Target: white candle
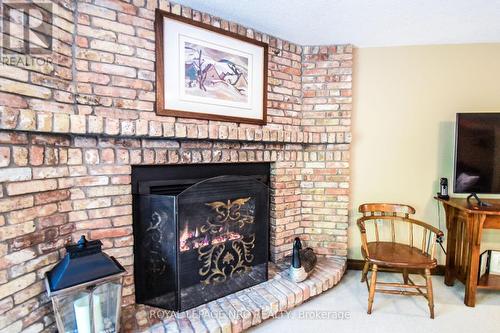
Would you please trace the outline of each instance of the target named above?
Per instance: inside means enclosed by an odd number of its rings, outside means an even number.
[[[74,302],[74,309],[76,318],[78,333],[91,333],[90,320],[90,312],[89,295],[85,295]]]
[[[100,296],[98,295],[93,295],[93,308],[94,324],[95,332],[98,333],[102,332],[104,329],[104,324],[102,314]]]

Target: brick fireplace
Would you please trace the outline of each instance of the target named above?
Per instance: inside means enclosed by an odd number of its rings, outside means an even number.
[[[166,1],[138,1],[96,0],[90,2],[54,1],[54,51],[48,62],[35,62],[28,65],[2,65],[0,79],[0,328],[15,332],[28,329],[39,331],[55,326],[51,306],[45,294],[42,277],[62,256],[65,242],[75,241],[82,235],[103,241],[103,250],[114,257],[127,269],[123,293],[123,305],[135,304],[131,166],[219,163],[270,162],[270,234],[269,242],[271,261],[278,261],[291,252],[291,242],[297,235],[320,255],[346,256],[349,197],[349,153],[351,138],[351,95],[352,47],[348,45],[316,46],[300,46],[237,24]],[[165,117],[154,113],[155,88],[154,11],[157,7],[196,21],[203,21],[269,44],[268,113],[266,126]]]

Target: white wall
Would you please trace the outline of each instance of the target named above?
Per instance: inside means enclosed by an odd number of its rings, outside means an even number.
[[[468,44],[456,45],[373,48],[356,49],[354,63],[352,173],[352,194],[351,221],[349,231],[349,258],[361,259],[359,233],[355,222],[359,215],[356,208],[363,202],[387,202],[406,203],[415,207],[417,211],[416,217],[440,228],[446,232],[443,209],[439,225],[437,204],[433,197],[438,190],[440,177],[447,177],[452,184],[455,116],[457,112],[500,112],[500,44]],[[500,231],[487,231],[483,237],[483,248],[500,249]],[[444,255],[439,257],[442,264]]]

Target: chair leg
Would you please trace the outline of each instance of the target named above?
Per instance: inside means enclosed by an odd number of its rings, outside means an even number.
[[[367,278],[367,275],[369,267],[369,262],[367,261],[365,261],[364,266],[362,271],[361,282],[365,282]]]
[[[433,292],[431,276],[430,269],[425,269],[425,273],[427,289],[427,294],[428,302],[430,313],[430,318],[433,319],[434,319],[434,309]]]
[[[403,278],[404,284],[408,285],[408,280],[409,282],[408,276],[409,278],[408,273],[408,269],[404,268],[403,271]]]
[[[372,267],[372,272],[370,286],[368,302],[368,309],[367,313],[370,314],[371,314],[375,291],[376,287],[377,271],[378,267],[374,264]]]

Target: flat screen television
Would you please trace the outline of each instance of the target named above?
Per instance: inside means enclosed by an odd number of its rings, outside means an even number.
[[[500,194],[500,113],[458,113],[456,124],[455,161],[454,188],[454,193],[467,193]]]

